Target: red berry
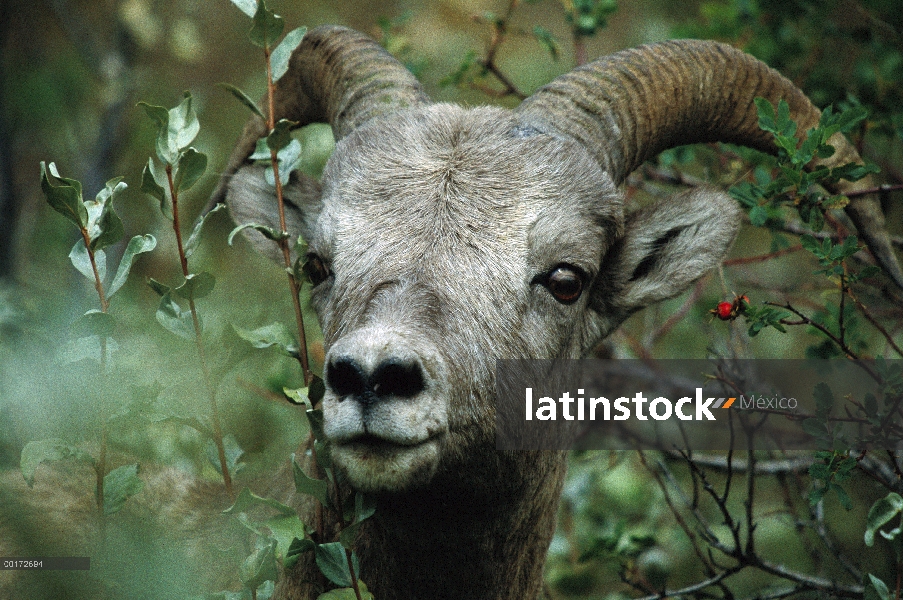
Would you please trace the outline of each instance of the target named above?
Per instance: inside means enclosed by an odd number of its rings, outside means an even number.
[[[720,302],[717,306],[717,315],[719,319],[724,320],[730,320],[733,316],[733,304],[729,302]]]

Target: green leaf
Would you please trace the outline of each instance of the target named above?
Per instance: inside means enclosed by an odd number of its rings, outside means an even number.
[[[297,515],[291,515],[285,516],[281,515],[268,519],[261,524],[261,527],[269,530],[268,536],[276,540],[277,544],[276,553],[278,558],[283,559],[288,556],[292,544],[296,539],[303,538],[307,534],[307,529],[305,525]],[[313,549],[313,542],[309,540]]]
[[[70,326],[70,331],[74,337],[85,337],[91,335],[96,335],[102,337],[111,337],[115,326],[115,319],[109,314],[93,308],[74,321]]]
[[[441,78],[438,83],[440,87],[458,86],[472,78],[468,76],[475,63],[476,57],[476,53],[472,50],[468,51],[458,68],[453,72]]]
[[[226,204],[218,204],[205,214],[198,217],[194,225],[193,229],[184,246],[184,251],[186,258],[190,258],[200,244],[200,237],[201,231],[208,218],[226,208]]]
[[[817,438],[824,437],[830,435],[824,423],[814,418],[809,418],[802,422],[802,427],[805,432],[810,435]]]
[[[837,494],[838,500],[843,508],[848,511],[851,510],[853,506],[851,498],[849,496],[843,488],[835,483],[831,483],[830,488]]]
[[[199,299],[207,296],[214,289],[215,283],[215,277],[208,272],[204,271],[196,274],[189,274],[181,285],[172,290],[180,297],[187,300]]]
[[[294,538],[290,544],[283,561],[283,565],[286,570],[291,569],[303,553],[316,550],[316,543],[307,538]]]
[[[117,468],[109,473],[104,478],[104,487],[103,510],[105,515],[111,515],[121,510],[128,498],[144,490],[144,481],[138,477],[139,465],[135,463]]]
[[[293,127],[297,125],[297,122],[290,121],[286,119],[281,119],[276,123],[274,128],[266,138],[267,147],[271,150],[277,152],[286,147],[291,141],[291,131]]]
[[[166,218],[172,221],[173,215],[171,206],[168,201],[165,189],[168,188],[168,179],[165,171],[159,171],[156,163],[153,158],[149,158],[148,163],[145,167],[142,173],[142,178],[141,191],[157,199],[160,205],[161,211]]]
[[[354,500],[354,513],[352,523],[341,531],[339,538],[340,543],[347,549],[352,549],[356,538],[357,533],[363,521],[370,517],[375,513],[376,507],[375,499],[371,496],[366,495],[360,492],[356,492]]]
[[[250,160],[261,161],[271,161],[271,153],[267,144],[267,138],[265,137],[257,140],[254,152],[249,157]]]
[[[550,54],[553,60],[557,62],[560,54],[560,47],[557,40],[553,36],[550,31],[540,25],[536,25],[532,32],[534,37]]]
[[[795,122],[791,120],[790,115],[789,105],[785,100],[781,99],[778,102],[778,107],[776,123],[782,137],[791,138],[796,134],[797,126]],[[794,141],[793,149],[795,150],[795,139]]]
[[[193,148],[189,146],[182,154],[178,161],[178,166],[174,178],[174,185],[177,190],[186,190],[191,188],[206,171],[208,159],[206,155],[197,151]]]
[[[161,297],[161,301],[156,314],[156,319],[164,328],[178,336],[188,340],[193,340],[195,337],[194,325],[190,311],[183,311],[179,305],[172,300],[170,293],[166,293]]]
[[[821,247],[817,240],[813,236],[808,234],[805,234],[800,237],[800,241],[803,248],[814,254],[819,257],[822,256],[821,251]]]
[[[309,386],[295,389],[283,388],[284,393],[291,403],[298,405],[304,405],[311,408],[325,396],[325,384],[319,376],[314,375],[312,380]]]
[[[332,506],[329,498],[327,481],[311,478],[306,474],[296,460],[294,452],[292,455],[292,465],[295,488],[299,493],[311,495],[317,499],[323,506],[328,508]]]
[[[893,596],[892,596],[888,587],[882,580],[871,574],[868,575],[869,580],[865,586],[864,591],[863,600],[892,600]]]
[[[767,100],[761,97],[756,97],[754,101],[756,105],[759,119],[758,124],[760,129],[773,133],[777,133],[778,131],[775,116],[774,106]]]
[[[169,110],[140,101],[138,105],[143,107],[148,115],[155,123],[157,127],[157,136],[155,145],[158,158],[163,162],[170,165],[175,165],[178,161],[180,151],[185,148],[193,141],[200,129],[200,125],[192,105],[192,98],[190,93],[186,92],[182,101],[178,106]]]
[[[50,163],[49,169],[42,160],[41,165],[41,187],[47,201],[51,207],[80,228],[86,227],[88,222],[87,210],[82,200],[82,188],[80,182],[72,179],[62,178],[59,174],[54,163]],[[47,174],[48,169],[53,177],[60,181],[63,185],[53,185]]]
[[[140,254],[152,251],[156,246],[156,241],[155,237],[149,234],[134,236],[129,242],[124,252],[115,276],[109,287],[107,298],[112,297],[124,284],[128,277],[135,257]]]
[[[283,186],[287,185],[292,171],[297,169],[302,155],[302,148],[299,140],[291,139],[287,146],[281,149],[277,154],[277,158],[280,176],[280,181]],[[275,187],[275,178],[273,169],[271,164],[265,170],[265,179],[269,185]]]
[[[246,93],[236,86],[226,83],[219,83],[218,85],[228,91],[255,114],[265,120],[263,112],[259,109],[257,105]],[[255,3],[255,11],[256,9],[256,1]],[[249,0],[253,2],[255,0]]]
[[[315,439],[321,441],[325,439],[324,430],[324,418],[322,409],[313,409],[305,411],[310,427],[313,432]]]
[[[281,514],[285,516],[294,515],[298,514],[294,509],[271,498],[266,498],[256,495],[247,488],[243,488],[233,505],[223,511],[223,514],[235,514],[248,511],[249,509],[260,506],[272,508],[276,510]]]
[[[90,455],[76,447],[56,438],[28,442],[22,450],[20,460],[20,470],[29,487],[33,486],[36,468],[43,462],[65,460],[70,459],[94,465],[95,461]]]
[[[864,536],[865,544],[870,547],[873,546],[875,533],[883,526],[902,513],[903,513],[903,497],[894,492],[890,492],[887,496],[876,501],[872,506],[868,514],[867,519],[866,530]],[[899,531],[898,527],[895,531]]]
[[[317,545],[315,552],[315,559],[317,564],[324,576],[335,584],[343,587],[347,587],[351,585],[351,577],[346,556],[344,547],[337,541],[332,543],[322,544]],[[356,555],[352,553],[352,561],[355,572],[360,573]]]
[[[256,0],[231,0],[233,4],[237,6],[241,10],[249,17],[253,18],[257,10],[257,4]]]
[[[124,235],[123,223],[113,209],[112,202],[113,198],[124,190],[128,186],[118,177],[107,182],[105,188],[98,193],[95,200],[84,204],[89,216],[87,229],[89,234],[91,248],[96,251],[104,248],[119,241]]]
[[[240,471],[242,466],[239,461],[243,454],[243,450],[240,447],[235,437],[231,434],[227,434],[223,438],[224,451],[226,459],[226,467],[233,476]],[[209,439],[206,446],[206,457],[220,475],[223,475],[217,447],[213,439]]]
[[[233,328],[240,337],[249,342],[256,348],[267,348],[272,346],[276,346],[286,354],[290,356],[296,356],[299,350],[298,344],[288,329],[283,323],[278,322],[272,324],[249,330],[233,325]]]
[[[331,590],[317,596],[317,600],[357,600],[358,597],[353,588],[348,587]],[[373,594],[368,591],[366,586],[362,581],[358,580],[358,589],[361,595],[361,600],[373,600],[374,598]]]
[[[750,209],[749,214],[750,221],[753,226],[760,227],[764,226],[766,224],[768,217],[768,212],[766,208],[760,205],[756,205]]]
[[[169,128],[168,133],[171,145],[177,152],[186,149],[195,138],[200,130],[200,124],[193,107],[193,100],[190,92],[185,92],[182,102],[177,106],[169,110]]]
[[[253,44],[262,48],[269,48],[281,35],[284,28],[284,19],[266,8],[266,4],[264,0],[259,0],[256,11],[253,17],[253,26],[249,33],[249,38]]]
[[[171,165],[175,163],[178,158],[178,149],[173,147],[170,142],[169,133],[169,111],[164,107],[152,105],[142,101],[138,103],[155,124],[157,129],[157,134],[155,142],[155,149],[157,157],[163,162]]]
[[[239,225],[232,230],[229,235],[227,241],[229,245],[233,244],[234,237],[241,231],[248,228],[254,229],[262,234],[268,239],[275,241],[279,241],[283,239],[287,239],[290,235],[286,232],[279,232],[273,228],[263,225],[255,223],[247,223],[245,224]]]
[[[307,31],[307,27],[299,27],[289,32],[279,44],[271,53],[271,68],[273,81],[276,82],[287,72],[291,55],[301,42]]]
[[[247,588],[256,589],[266,581],[274,581],[278,578],[279,570],[275,554],[277,544],[275,540],[269,540],[258,544],[258,548],[243,562],[239,569],[239,579]]]
[[[283,392],[286,397],[292,404],[299,405],[310,406],[308,395],[308,387],[293,389],[283,387]]]
[[[70,260],[75,268],[83,275],[93,283],[96,283],[94,271],[91,264],[91,260],[83,239],[79,239],[74,245],[69,254]],[[103,250],[98,250],[94,255],[95,263],[97,268],[98,276],[101,282],[105,279],[106,273],[106,258]]]
[[[146,282],[151,288],[154,291],[161,296],[171,293],[172,288],[152,278],[147,278]]]

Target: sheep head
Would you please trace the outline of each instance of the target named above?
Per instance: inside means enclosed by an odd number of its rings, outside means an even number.
[[[773,151],[770,140],[756,125],[753,97],[785,98],[804,127],[818,121],[818,112],[795,87],[765,65],[725,45],[691,41],[671,42],[620,53],[563,75],[512,111],[430,103],[412,76],[373,42],[350,30],[325,26],[307,34],[278,90],[276,115],[303,123],[330,121],[338,143],[319,183],[295,174],[287,190],[290,230],[308,240],[315,282],[310,298],[321,320],[326,346],[325,430],[336,463],[356,489],[381,493],[418,489],[434,481],[462,481],[476,487],[497,483],[486,457],[494,454],[494,370],[496,358],[581,358],[634,311],[680,293],[722,259],[736,232],[740,211],[724,192],[698,188],[626,215],[619,183],[644,160],[673,145],[720,139]],[[220,190],[237,222],[262,222],[278,227],[274,194],[263,178],[263,168],[246,162],[256,139],[266,132],[261,120],[253,119],[234,154]],[[863,197],[847,210],[890,275],[902,281],[874,201]],[[858,158],[845,140],[837,139],[836,163]],[[265,249],[267,242],[253,233],[248,238]]]

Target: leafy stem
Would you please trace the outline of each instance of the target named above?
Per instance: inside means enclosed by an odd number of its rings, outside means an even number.
[[[105,396],[102,396],[99,416],[101,427],[100,447],[97,461],[94,466],[96,478],[96,486],[95,495],[97,509],[103,524],[104,506],[104,480],[106,473],[106,465],[108,430],[107,415],[108,411],[106,405]],[[92,247],[89,231],[86,226],[81,226],[80,231],[86,247],[94,278],[95,288],[97,292],[102,313],[107,314],[109,305],[104,289],[102,279],[99,273],[95,253]],[[107,336],[99,336],[100,346],[100,370],[102,374],[106,372]]]
[[[193,295],[189,293],[188,302],[194,333],[194,338],[203,375],[205,387],[208,393],[211,415],[211,422],[213,430],[213,440],[216,447],[219,462],[225,488],[229,496],[234,498],[234,489],[226,455],[221,424],[216,396],[206,355],[205,345],[201,333],[202,331]],[[172,220],[183,277],[188,281],[191,275],[188,266],[188,260],[181,232],[178,198],[178,187],[174,181],[172,164],[167,163],[165,169],[170,195],[173,221]]]
[[[313,374],[310,368],[305,330],[300,301],[300,285],[295,277],[292,265],[286,222],[283,189],[279,171],[279,163],[277,150],[270,147],[270,157],[274,175],[274,179],[280,223],[279,223],[281,235],[277,242],[282,253],[292,299],[299,341],[298,358],[302,369],[305,385],[310,385],[313,378]],[[263,48],[267,74],[267,93],[268,111],[267,124],[270,131],[276,130],[275,116],[275,84],[271,56],[272,52],[269,44],[265,44]]]

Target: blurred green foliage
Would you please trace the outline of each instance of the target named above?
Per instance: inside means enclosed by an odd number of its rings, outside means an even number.
[[[90,198],[117,174],[131,186],[115,199],[127,236],[150,231],[161,247],[143,258],[111,305],[118,350],[111,351],[109,385],[117,391],[110,434],[112,462],[173,466],[212,482],[219,480],[216,461],[208,459],[208,440],[193,423],[204,398],[194,345],[169,335],[155,322],[156,295],[143,279],[177,280],[173,234],[154,201],[141,194],[142,171],[157,134],[136,101],[171,107],[190,88],[202,123],[196,146],[210,157],[210,168],[183,199],[189,223],[207,200],[248,112],[216,83],[235,81],[255,99],[265,90],[257,53],[246,44],[247,18],[227,2],[156,0],[26,2],[9,0],[0,30],[0,115],[8,135],[0,149],[12,172],[12,187],[0,190],[13,204],[1,204],[0,228],[14,228],[13,270],[0,280],[0,469],[18,469],[22,448],[31,440],[61,437],[91,452],[97,448],[99,398],[70,323],[96,303],[91,284],[76,275],[65,257],[75,240],[69,227],[44,204],[37,164],[52,160],[82,181]],[[574,32],[584,37],[589,57],[665,37],[691,36],[729,41],[758,56],[802,87],[818,105],[870,115],[850,126],[850,136],[889,183],[903,183],[903,13],[895,0],[744,0],[625,3],[542,0],[520,4],[511,15],[493,63],[526,94],[574,65]],[[853,245],[816,242],[802,239],[799,250],[748,266],[728,265],[686,297],[669,301],[633,317],[600,351],[625,356],[749,355],[766,357],[837,356],[837,347],[813,328],[780,326],[787,314],[761,304],[793,294],[818,323],[834,330],[844,313],[854,349],[867,355],[891,354],[890,344],[856,313],[854,302],[838,303],[836,284],[809,275],[821,265],[834,269],[853,257]],[[623,597],[630,589],[621,579],[669,588],[691,584],[708,576],[653,474],[660,457],[574,455],[547,568],[551,598]],[[284,389],[303,386],[295,361],[279,352],[254,350],[243,335],[262,323],[293,321],[282,272],[240,242],[233,248],[225,243],[231,225],[221,212],[206,225],[193,260],[197,269],[216,273],[217,287],[199,301],[223,426],[243,453],[245,481],[261,481],[294,450],[308,426],[297,408],[277,400]],[[476,82],[488,73],[480,61],[509,2],[482,0],[447,0],[421,3],[355,0],[341,3],[273,3],[290,26],[343,23],[374,35],[424,81],[427,91],[437,100],[515,105],[516,97],[490,98]],[[781,252],[796,244],[795,232],[779,229],[792,211],[759,202],[750,190],[770,186],[777,163],[737,149],[698,147],[673,150],[649,166],[674,176],[666,183],[649,176],[628,181],[628,193],[637,204],[673,188],[681,178],[703,177],[749,196],[751,226],[742,232],[734,257]],[[234,547],[211,545],[189,562],[136,520],[110,534],[133,560],[117,562],[97,577],[123,595],[150,590],[161,598],[203,591],[191,588],[192,569],[241,555]],[[763,480],[757,491],[758,537],[762,554],[795,570],[839,569],[836,558],[810,548],[818,541],[799,526],[809,519],[810,482],[793,472],[784,479]],[[868,518],[875,544],[862,549],[867,512],[881,489],[849,466],[850,456],[831,454],[817,474],[827,484],[842,463],[852,512],[844,511],[836,494],[818,506],[836,544],[882,581],[893,581],[896,567],[875,531],[900,511],[895,497],[880,515]],[[300,142],[299,169],[317,176],[334,146],[328,126],[314,125],[294,135]],[[749,293],[764,324],[754,341],[744,323],[713,321],[708,310],[735,293]],[[885,288],[862,285],[855,291],[900,341],[900,310]],[[34,515],[25,515],[18,488],[0,481],[0,512],[20,518],[23,538],[42,530]],[[48,575],[46,597],[74,597],[91,582]],[[891,232],[900,236],[903,210],[900,191],[884,195]],[[751,595],[774,581],[749,572],[731,590],[739,597]],[[692,482],[688,467],[667,463],[674,480]],[[721,517],[712,503],[699,508],[712,523]],[[742,496],[726,503],[731,512],[744,512]],[[723,487],[728,477],[716,472],[712,484]],[[93,483],[80,472],[90,498]],[[109,247],[111,256],[125,252],[122,246]]]

